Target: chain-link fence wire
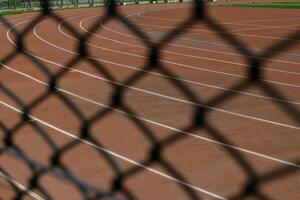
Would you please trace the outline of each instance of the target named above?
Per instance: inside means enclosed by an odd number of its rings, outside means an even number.
[[[268,50],[257,53],[250,51],[239,39],[223,26],[206,14],[207,4],[200,0],[196,0],[193,4],[190,17],[164,36],[157,42],[153,42],[147,34],[130,20],[122,15],[114,1],[107,2],[106,13],[101,19],[104,25],[113,20],[120,21],[141,40],[148,50],[148,58],[144,67],[139,71],[133,74],[126,80],[119,83],[107,69],[103,63],[94,61],[90,57],[86,43],[93,35],[80,33],[67,23],[61,25],[78,39],[77,54],[69,62],[65,63],[66,67],[53,74],[43,63],[29,53],[24,41],[34,26],[46,18],[50,18],[59,23],[65,20],[51,10],[50,1],[43,1],[42,6],[42,12],[35,17],[21,32],[17,31],[7,18],[1,16],[0,21],[15,34],[16,48],[1,61],[0,73],[5,65],[20,55],[26,56],[30,60],[48,77],[47,90],[29,103],[25,104],[21,97],[16,94],[5,85],[0,82],[0,91],[17,104],[21,109],[11,108],[20,114],[21,118],[11,129],[1,120],[0,126],[3,137],[0,148],[0,156],[9,156],[25,164],[30,170],[30,178],[25,188],[21,187],[4,168],[0,166],[1,178],[10,184],[15,193],[14,199],[23,199],[29,196],[39,199],[33,191],[37,191],[45,199],[54,199],[46,188],[39,181],[46,175],[50,175],[76,187],[83,199],[144,199],[136,195],[123,182],[157,164],[163,168],[175,181],[185,194],[187,199],[201,199],[199,192],[194,190],[181,172],[175,166],[168,162],[162,152],[168,147],[181,142],[188,135],[182,133],[191,133],[197,130],[206,130],[210,135],[235,161],[236,165],[239,165],[247,176],[247,182],[241,186],[238,193],[226,198],[231,199],[245,199],[249,197],[260,199],[271,199],[260,189],[263,185],[289,175],[296,173],[299,168],[294,166],[283,166],[258,176],[254,168],[241,152],[234,148],[234,144],[220,131],[207,122],[206,117],[213,107],[220,106],[239,94],[231,92],[222,92],[208,102],[202,102],[187,85],[177,79],[168,79],[169,82],[185,95],[193,104],[194,116],[187,125],[164,139],[158,139],[145,121],[141,120],[138,115],[124,100],[124,95],[129,88],[148,75],[146,72],[155,70],[167,77],[175,77],[177,76],[160,61],[160,51],[168,44],[185,33],[187,29],[196,24],[204,23],[213,31],[229,43],[240,48],[237,49],[249,65],[248,72],[248,78],[229,88],[235,91],[243,91],[250,87],[255,86],[260,88],[271,97],[283,100],[288,99],[270,85],[263,81],[263,67],[268,59],[295,45],[294,41],[300,39],[300,29],[289,35],[290,39],[274,45]],[[116,161],[117,157],[112,152],[105,148],[104,144],[93,136],[90,129],[92,125],[116,110],[121,111],[151,144],[151,148],[146,159],[124,171]],[[87,119],[79,109],[69,98],[63,90],[57,87],[57,83],[64,78],[71,68],[81,61],[86,61],[97,70],[99,74],[109,80],[110,86],[113,90],[109,106],[104,106]],[[80,136],[74,138],[64,146],[59,146],[49,137],[45,128],[45,122],[30,115],[32,110],[53,96],[61,100],[81,122]],[[62,158],[66,153],[83,143],[93,146],[109,165],[115,177],[111,182],[111,186],[109,191],[102,189],[101,185],[93,185],[84,181],[77,175],[71,172],[70,167],[63,164]],[[19,130],[28,125],[43,139],[52,151],[52,155],[49,159],[49,166],[32,159],[13,141]],[[300,114],[294,106],[284,101],[276,101],[277,105],[288,113],[296,122],[300,125]],[[93,33],[102,29],[98,22],[89,29],[88,33]],[[300,158],[292,163],[299,166]]]
[[[0,10],[27,10],[38,9],[42,8],[43,0],[7,0],[5,1],[0,1]],[[48,3],[52,8],[56,8],[87,7],[102,6],[106,4],[108,0],[49,0]],[[114,3],[118,5],[133,4],[154,3],[166,3],[170,1],[166,0],[118,0]],[[179,0],[179,2],[190,2],[193,0]],[[177,3],[177,0],[172,1]]]

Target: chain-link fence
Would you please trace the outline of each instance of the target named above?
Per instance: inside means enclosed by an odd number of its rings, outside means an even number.
[[[176,166],[172,165],[162,153],[166,147],[182,142],[189,132],[198,129],[206,130],[211,136],[210,142],[217,144],[235,160],[236,165],[240,166],[247,177],[247,182],[241,186],[238,193],[230,197],[212,196],[217,199],[246,199],[251,196],[257,199],[271,199],[261,191],[261,186],[265,184],[293,174],[299,170],[300,160],[295,160],[293,165],[285,166],[275,169],[263,175],[257,175],[254,168],[246,158],[240,148],[235,148],[223,133],[214,128],[212,124],[207,123],[206,116],[211,110],[238,95],[239,93],[224,91],[208,102],[201,102],[197,96],[181,80],[174,78],[169,80],[175,88],[183,93],[193,104],[193,117],[185,127],[179,130],[174,130],[174,134],[159,140],[148,126],[148,122],[138,117],[138,113],[136,113],[124,103],[125,94],[129,88],[148,75],[145,71],[157,71],[167,77],[174,77],[172,71],[164,66],[160,59],[160,50],[173,40],[185,33],[188,28],[198,23],[206,23],[209,28],[229,43],[241,47],[237,49],[249,65],[247,78],[232,87],[235,91],[243,91],[252,86],[257,86],[272,98],[282,100],[277,102],[277,106],[289,113],[290,117],[300,124],[300,113],[294,106],[283,100],[287,98],[270,85],[262,80],[265,62],[282,51],[295,45],[294,41],[300,39],[300,30],[295,30],[289,37],[290,39],[274,45],[268,51],[258,52],[253,52],[223,26],[206,14],[206,3],[200,0],[194,2],[190,11],[192,17],[180,24],[177,28],[163,36],[158,42],[152,42],[148,35],[130,20],[122,15],[114,1],[109,1],[106,6],[106,14],[102,19],[106,23],[112,20],[117,20],[124,24],[127,28],[137,35],[147,48],[148,58],[143,70],[138,71],[122,82],[117,82],[103,64],[93,61],[90,57],[86,43],[94,35],[90,34],[82,35],[65,22],[62,26],[78,38],[78,50],[76,55],[58,72],[54,74],[49,73],[43,63],[28,53],[24,40],[35,25],[47,17],[59,23],[65,20],[50,9],[54,1],[41,1],[42,11],[24,28],[22,32],[18,32],[6,17],[1,17],[0,19],[4,26],[12,30],[15,36],[16,47],[11,53],[1,60],[2,66],[0,70],[4,70],[4,66],[20,54],[24,55],[35,63],[37,67],[47,75],[49,80],[45,86],[48,90],[35,98],[29,103],[24,103],[21,97],[16,94],[2,83],[0,85],[0,92],[18,105],[18,108],[11,107],[3,101],[0,106],[5,106],[20,114],[21,119],[9,128],[4,121],[0,121],[2,139],[0,149],[0,157],[8,156],[25,164],[30,170],[30,177],[27,181],[26,188],[19,184],[7,170],[0,165],[1,178],[10,184],[15,194],[14,199],[23,199],[30,196],[36,199],[53,199],[50,192],[40,182],[43,177],[51,175],[55,178],[64,180],[66,184],[75,186],[80,194],[79,199],[143,199],[142,195],[137,197],[125,183],[133,177],[148,170],[154,173],[161,173],[150,167],[158,163],[167,173],[166,178],[175,182],[186,195],[186,199],[201,199],[201,193],[189,183]],[[91,134],[91,127],[106,116],[115,111],[123,113],[140,131],[149,141],[151,147],[146,160],[135,163],[124,172],[115,159],[126,159],[103,147],[104,141],[100,141]],[[66,76],[72,67],[82,61],[86,61],[108,80],[113,91],[111,98],[110,105],[105,106],[87,119],[71,100],[63,89],[58,88],[58,82]],[[104,157],[114,176],[109,190],[104,190],[101,185],[96,185],[84,181],[67,166],[63,165],[62,158],[70,151],[83,143],[93,146],[99,154]],[[65,106],[74,111],[74,115],[80,120],[79,136],[69,135],[73,140],[59,147],[48,135],[46,128],[52,125],[33,116],[31,111],[49,98],[54,96],[63,102]],[[48,146],[52,152],[48,166],[30,158],[15,142],[16,133],[24,126],[30,126]],[[97,21],[88,31],[92,33],[102,28]],[[67,134],[63,130],[55,130]]]
[[[84,7],[89,7],[104,6],[108,3],[107,2],[106,0],[51,0],[50,2],[49,0],[49,5],[53,8],[65,8]],[[0,1],[0,10],[30,10],[41,9],[43,2],[44,1],[38,0],[6,0],[4,1]],[[163,0],[121,0],[116,2],[117,5],[141,4],[148,3],[158,3],[177,2],[191,2],[191,0],[175,1],[176,0],[171,1]]]

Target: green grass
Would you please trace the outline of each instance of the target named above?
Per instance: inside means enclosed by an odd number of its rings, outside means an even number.
[[[26,13],[39,12],[41,11],[41,8],[37,6],[36,7],[28,8],[20,7],[15,10],[13,9],[8,10],[4,10],[3,7],[2,8],[3,10],[0,10],[0,16],[13,15]],[[81,5],[89,5],[87,4],[79,4],[79,7],[77,7],[74,5],[69,5],[65,4],[64,7],[52,7],[52,9],[57,11],[58,10],[67,10],[76,9],[81,8],[79,9],[93,8],[105,6],[101,4],[97,4],[95,1],[95,5],[94,7],[84,6]],[[135,2],[135,0],[125,0],[123,1],[127,3],[130,2]],[[150,0],[145,0],[143,1],[151,3],[150,2]],[[4,3],[0,1],[0,5],[1,7],[1,2],[4,6]],[[141,2],[144,0],[142,0],[138,0]],[[33,3],[34,0],[32,0]],[[134,4],[133,4],[131,5],[136,5]],[[7,5],[6,3],[5,5]],[[179,1],[178,2],[179,4]]]
[[[296,9],[300,9],[300,2],[278,2],[260,3],[255,3],[255,2],[253,3],[235,4],[231,4],[225,5],[223,6],[230,7],[245,7],[262,8],[281,8]]]
[[[25,13],[34,12],[33,10],[10,10],[8,11],[4,11],[0,12],[0,16],[10,15],[21,14]]]

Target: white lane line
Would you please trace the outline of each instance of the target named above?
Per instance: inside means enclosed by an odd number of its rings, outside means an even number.
[[[298,30],[300,29],[300,27],[298,28],[293,27],[289,26],[271,26],[267,25],[265,26],[261,26],[257,27],[247,28],[234,29],[228,32],[231,33],[232,33],[244,31],[260,30],[278,29],[281,28],[287,29]],[[200,34],[202,35],[202,33],[199,33]],[[195,32],[197,30],[196,28]],[[214,33],[216,32],[215,30]],[[197,34],[198,34],[198,33],[194,33]]]
[[[178,63],[173,62],[169,61],[161,60],[160,61],[179,66],[192,69],[206,71],[214,73],[242,78],[247,78],[249,77],[229,73],[206,69],[204,68],[195,67]],[[82,21],[79,26],[85,31],[97,37],[116,42],[129,46],[131,46],[139,48],[144,48],[144,47],[136,45],[125,43],[118,40],[116,40],[105,37],[92,33],[88,31],[82,26]],[[286,86],[300,88],[300,86],[299,85],[291,84],[277,81],[265,80],[261,80],[267,82],[274,84],[277,84]],[[179,53],[161,50],[163,52],[184,56],[203,59],[201,58],[203,58],[215,61],[217,60],[204,57],[194,56]],[[274,71],[287,73],[295,75],[300,75],[300,73],[298,72],[292,72],[283,70],[267,68],[262,68],[262,69]],[[124,35],[130,37],[130,35],[124,34],[120,32],[118,32],[108,28],[109,27],[103,26],[107,29],[118,34]],[[282,62],[291,64],[295,64],[299,65],[300,63],[284,61],[276,60],[271,60],[277,62]],[[218,60],[221,62],[225,62],[231,64],[237,64],[229,61],[220,60]],[[61,32],[67,36],[72,37],[62,31],[59,24],[59,31]],[[139,56],[135,54],[126,53],[122,52],[124,54],[136,56]],[[108,49],[108,50],[118,52],[120,52],[120,51]],[[105,60],[99,59],[98,60],[105,62]],[[96,47],[96,45],[89,44],[92,46]],[[182,46],[180,45],[173,45],[176,46]],[[103,50],[103,47],[99,47],[97,48],[102,48]],[[141,57],[143,57],[144,56],[140,56]],[[242,65],[244,64],[239,64]]]
[[[198,59],[202,60],[206,60],[223,63],[239,66],[241,66],[245,68],[249,68],[250,67],[246,64],[235,62],[224,60],[216,59],[207,57],[191,55],[170,51],[164,50],[162,50],[160,51],[168,54],[172,54],[186,57]],[[295,75],[300,75],[300,72],[294,72],[280,69],[261,67],[264,70],[290,74]],[[85,19],[80,21],[80,28],[84,31],[93,35],[97,35],[100,37],[98,38],[102,38],[106,40],[110,40],[116,42],[121,42],[118,40],[116,40],[98,35],[98,34],[92,33],[85,29],[82,24],[85,21],[91,17],[89,17]],[[161,62],[163,62],[176,65],[177,64],[182,65],[182,64],[160,59]],[[104,28],[110,31],[112,31],[113,30],[109,28],[101,23],[102,26],[104,26]],[[133,46],[140,48],[144,48],[144,47],[136,45]],[[124,43],[125,45],[130,46],[132,45],[128,43]],[[126,36],[130,37],[130,35],[122,33],[122,35],[126,35]],[[115,33],[120,34],[120,32],[114,30]],[[138,56],[135,54],[133,54],[133,56]],[[62,22],[58,25],[62,24],[64,22]],[[59,30],[60,30],[60,26],[59,25]],[[296,63],[299,64],[300,66],[300,63]],[[137,37],[132,37],[135,38]],[[94,47],[96,46],[95,44]],[[145,56],[140,56],[143,57]]]
[[[248,79],[248,77],[240,75],[234,74],[218,71],[208,69],[204,68],[197,67],[191,66],[169,61],[162,61],[173,65],[181,66],[179,67],[187,68],[215,73],[219,74],[224,75],[235,77]],[[300,88],[300,86],[298,85],[275,81],[270,80],[262,79],[262,81],[274,84],[282,85],[290,87]],[[111,62],[106,60],[93,57],[88,57],[91,59],[116,65],[121,66],[126,66],[122,64]],[[106,40],[108,40],[113,41],[118,43],[127,45],[132,46],[139,47],[136,45],[127,44],[118,40],[110,39],[106,38]],[[41,37],[35,32],[34,34],[41,40],[50,45],[52,45],[47,41],[45,40]],[[289,73],[298,75],[300,73],[296,72],[293,72],[285,71],[285,73]],[[59,48],[62,50],[71,53],[75,53],[73,52],[63,48]],[[94,35],[94,36],[102,38],[103,37],[96,34],[91,33],[89,33]],[[182,55],[184,55],[179,53],[174,53],[172,54]],[[281,71],[283,70],[271,69],[275,71]],[[98,47],[102,49],[104,48],[102,47]],[[117,51],[115,50],[109,50],[112,51]],[[128,54],[129,56],[129,53],[125,53]]]
[[[180,53],[172,51],[165,50],[161,50],[161,52],[182,56],[204,60],[207,60],[216,62],[229,64],[238,66],[246,68],[249,68],[249,65],[242,63],[235,62],[231,61],[217,59],[201,56],[190,55],[182,53]],[[272,68],[268,67],[261,67],[261,69],[269,71],[284,73],[295,75],[300,75],[300,72],[295,72],[279,69]],[[100,21],[101,26],[105,29],[107,30],[123,36],[133,38],[139,40],[139,38],[128,34],[122,33],[118,31],[112,29],[106,26],[101,22]],[[87,32],[97,37],[104,38],[98,35],[99,34],[92,33],[87,30],[82,26],[82,22],[94,17],[97,17],[97,14],[96,16],[92,16],[80,21],[80,28],[86,32]],[[187,46],[181,45],[169,44],[170,46],[185,47]],[[163,60],[160,61],[173,64],[174,62]],[[133,45],[137,47],[145,49],[145,47],[137,45]],[[292,64],[295,64],[300,65],[300,63],[295,62]],[[127,43],[125,45],[129,46],[133,46],[132,45]],[[180,65],[180,63],[175,63],[176,64]],[[120,40],[114,40],[118,42]],[[200,69],[202,68],[197,68]]]
[[[254,37],[259,38],[271,39],[278,40],[296,41],[298,41],[296,42],[300,41],[300,40],[296,40],[287,38],[279,37],[265,36],[249,34],[237,33],[235,33],[235,35],[242,36]],[[146,17],[140,14],[144,13],[142,11],[141,13],[137,13],[136,16],[143,18],[149,18],[154,19],[156,18],[150,17]],[[217,23],[220,24],[240,24],[238,23]],[[160,18],[158,19],[163,19],[167,21],[171,20],[170,19],[164,18]],[[270,19],[270,21],[274,21],[274,19]],[[144,26],[141,24],[139,24],[139,26]],[[213,33],[216,31],[210,31]],[[295,18],[298,19],[300,18],[300,17]],[[131,17],[134,15],[129,16]],[[175,28],[177,27],[172,27]]]
[[[126,116],[135,118],[142,121],[158,127],[166,129],[171,131],[175,134],[182,134],[201,140],[217,145],[223,146],[224,147],[233,149],[238,151],[265,159],[280,163],[286,165],[295,167],[300,169],[300,165],[298,164],[283,160],[270,156],[260,153],[239,147],[228,144],[202,136],[190,133],[164,124],[147,119],[140,116],[131,114],[119,109],[114,108],[107,105],[79,95],[63,89],[57,87],[57,91],[58,90],[63,93],[68,95],[90,103],[94,105],[99,106],[103,108],[108,109],[115,112]],[[49,86],[49,84],[33,77],[27,74],[14,69],[0,62],[0,66],[1,65],[10,71],[25,77],[40,84],[45,86]]]
[[[241,63],[223,60],[215,59],[207,57],[191,55],[175,52],[172,51],[162,50],[162,52],[188,57],[201,59],[213,61],[218,62],[231,64],[239,66],[249,67],[248,65]],[[211,52],[215,53],[219,53],[227,55],[233,55],[241,57],[243,57],[243,55],[234,53],[225,53],[227,52],[222,53],[221,51],[217,51],[200,48],[183,45],[175,44],[169,44],[167,45],[178,47],[186,48],[195,50],[195,49],[203,51]],[[141,38],[138,38],[138,37],[120,32],[106,26],[100,21],[101,26],[105,27],[103,28],[114,33],[128,37],[138,40]],[[285,73],[287,73],[299,75],[300,73],[298,72],[293,72],[280,69],[262,67],[262,69],[271,71],[275,71]],[[276,62],[279,62],[291,64],[300,65],[300,62],[295,62],[287,61],[272,59],[266,59],[268,60]],[[94,17],[96,16],[91,16],[84,20],[84,21],[90,18]],[[98,34],[91,33],[89,33],[96,36]],[[138,47],[143,48],[145,48],[146,47],[140,46]],[[264,58],[259,58],[262,59]]]
[[[290,20],[296,20],[300,19],[300,15],[299,17],[294,17],[278,18],[274,18],[274,17],[267,19],[251,20],[246,21],[242,21],[230,22],[224,24],[238,24],[242,23],[242,25],[257,26],[263,26],[265,25],[253,24],[249,24],[247,23],[260,22],[272,21],[276,21],[279,22],[277,21]],[[285,27],[284,25],[283,27]]]
[[[108,150],[107,153],[111,153],[111,155],[113,155],[121,159],[126,157],[123,157]],[[176,180],[178,179],[173,179],[167,175],[165,176],[163,177],[165,177],[171,180],[178,182],[182,184],[184,184],[184,182],[178,181]],[[195,187],[197,188],[192,187],[192,184],[187,186],[191,186],[191,188],[195,189],[196,190],[200,188]],[[49,127],[52,125],[48,124],[48,127],[52,128],[56,130],[57,126],[56,128],[52,126],[53,127]],[[39,120],[36,119],[38,118],[33,118],[33,120],[37,120],[38,122],[43,123]],[[164,174],[161,174],[159,171],[158,174],[159,175],[163,176]],[[152,172],[153,172],[153,169],[149,168],[151,169],[147,169]],[[198,190],[200,191],[204,193],[206,192],[202,190]],[[1,101],[2,106],[4,104],[2,103],[6,104],[3,102]],[[224,199],[226,198],[220,197],[220,199]],[[86,143],[90,143],[87,141],[83,142]],[[220,196],[213,196],[217,198]],[[88,144],[92,146],[94,145],[92,144]],[[78,138],[76,138],[80,140],[82,139]],[[96,148],[97,148],[97,146],[93,146]],[[9,106],[7,103],[6,106]],[[38,199],[40,198],[35,198]],[[74,69],[73,71],[75,71]],[[101,150],[103,150],[102,148]],[[99,147],[98,148],[99,150]],[[133,162],[134,164],[134,161]]]
[[[262,25],[260,26],[258,26],[250,28],[246,28],[234,29],[230,31],[228,31],[228,33],[232,33],[248,31],[261,30],[279,29],[285,28],[283,29],[287,30],[286,29],[296,30],[296,31],[300,29],[300,27],[288,26],[275,26],[265,25],[267,26]],[[202,35],[212,33],[218,33],[215,31],[211,31],[207,33],[198,33],[186,34],[189,36]],[[198,29],[194,30],[197,32],[199,31],[197,31]],[[247,24],[244,25],[247,26]],[[141,26],[143,26],[142,24]]]
[[[298,30],[300,29],[299,25],[284,26],[280,25],[275,25],[277,26],[271,25],[252,24],[247,24],[250,23],[257,22],[272,21],[285,20],[298,19],[300,18],[300,15],[299,17],[295,17],[279,18],[260,19],[256,20],[237,21],[233,22],[218,22],[218,24],[223,25],[233,24],[245,26],[262,27],[282,28],[296,30],[294,29]],[[159,19],[155,17],[145,16],[145,14],[150,13],[172,10],[181,9],[183,8],[168,8],[166,9],[160,9],[143,11],[135,14],[131,14],[127,16],[132,17],[137,16],[141,18],[144,18]],[[162,20],[171,21],[176,21],[181,22],[186,19],[178,19],[162,18],[158,18]],[[206,24],[205,20],[204,22],[203,20],[202,23]]]
[[[277,18],[264,19],[250,20],[241,21],[229,22],[223,22],[217,23],[222,25],[231,24],[244,24],[248,25],[247,23],[259,22],[272,21],[280,21],[294,19],[300,19],[300,15],[299,17],[295,17]],[[152,10],[144,11],[136,14],[140,17],[143,18],[145,18],[157,20],[174,21],[182,22],[185,19],[173,19],[167,18],[155,17],[145,16],[144,14],[150,13],[153,12],[158,12],[171,10],[182,9],[182,8],[173,8],[169,9],[158,9],[154,11]],[[134,16],[133,14],[132,16]]]
[[[34,192],[30,190],[15,179],[13,177],[9,176],[8,176],[2,172],[0,170],[0,177],[4,179],[6,181],[12,184],[20,190],[24,192],[34,199],[39,200],[46,200]]]
[[[231,55],[239,57],[244,57],[240,54],[232,53],[220,51],[207,49],[203,48],[194,47],[182,45],[172,44],[168,44],[171,46],[180,47],[190,49],[202,51],[206,51],[209,52],[222,54],[227,55]],[[289,64],[300,65],[300,62],[284,61],[286,60],[271,59],[267,58],[266,60],[272,61],[275,62],[287,63]],[[118,34],[123,35],[127,37],[130,37],[130,35],[124,34],[120,32],[116,31],[115,31],[112,29],[106,29]],[[124,16],[128,18],[129,17],[138,14],[136,13],[131,13],[131,14]],[[137,37],[131,36],[131,38],[135,38]],[[263,59],[265,58],[261,58],[259,59]],[[102,26],[104,25],[102,24],[101,24]],[[142,45],[141,48],[143,48]],[[173,28],[175,27],[170,27]],[[195,29],[190,29],[193,30]],[[92,15],[91,17],[93,17]],[[153,26],[155,26],[154,24]],[[105,25],[104,27],[106,27]],[[163,27],[162,25],[161,27]],[[188,56],[187,54],[186,56]]]
[[[72,138],[83,143],[108,154],[119,159],[144,169],[145,170],[162,177],[185,186],[189,188],[212,197],[223,200],[227,200],[226,198],[221,196],[217,194],[204,189],[183,181],[167,174],[144,165],[136,161],[130,159],[122,155],[105,148],[104,148],[86,140],[82,139],[71,133],[40,119],[31,115],[28,115],[32,118],[37,122],[60,133]],[[21,114],[23,114],[23,112],[16,108],[0,100],[1,105]]]
[[[235,53],[226,52],[222,51],[214,50],[203,48],[189,46],[176,44],[168,44],[171,46],[178,47],[195,50],[202,51],[204,51],[214,53],[227,55],[239,57],[243,57],[243,55]],[[295,62],[291,61],[274,59],[264,58],[259,58],[261,59],[265,59],[269,61],[281,63],[297,65],[300,65],[300,62]],[[104,28],[110,31],[118,34],[123,35],[126,37],[136,38],[136,37],[125,34],[122,33],[109,28],[106,25]],[[139,48],[145,48],[145,47],[132,44],[126,43],[122,43],[121,41],[117,40],[115,40],[120,42],[118,43],[121,43],[125,45],[138,47]],[[176,52],[170,51],[166,52],[171,54],[174,53],[178,53]],[[184,56],[188,57],[191,55],[183,54],[181,55]],[[272,69],[272,68],[266,68],[268,69]],[[273,70],[277,70],[275,69],[273,69]],[[102,25],[103,27],[103,24]],[[96,37],[96,34],[95,35]]]
[[[206,51],[209,52],[222,54],[227,55],[231,55],[239,57],[244,57],[240,54],[232,53],[220,51],[207,49],[195,47],[182,45],[174,44],[168,44],[171,46],[179,47],[196,50],[202,51]],[[267,58],[266,60],[268,60],[274,62],[286,63],[289,64],[300,65],[300,62],[284,61],[286,60],[271,59]],[[107,30],[109,30],[118,34],[123,35],[127,37],[130,37],[130,35],[124,34],[120,32],[116,31],[105,26]],[[150,26],[159,27],[163,27],[176,28],[174,27],[166,26],[148,25],[141,24],[141,26]],[[131,14],[124,17],[132,16],[134,14]],[[137,37],[131,36],[131,38],[135,38]],[[189,29],[192,30],[196,30],[194,29]],[[263,59],[265,58],[261,58],[259,59]],[[187,54],[186,56],[188,56]]]
[[[219,90],[227,91],[255,97],[260,98],[266,99],[274,101],[278,101],[296,105],[300,105],[300,102],[286,100],[269,97],[252,93],[244,92],[227,88],[221,87],[214,85],[206,84],[202,82],[189,80],[187,79],[176,77],[169,76],[162,74],[146,70],[145,70],[131,66],[126,65],[117,63],[110,63],[108,64],[113,64],[117,66],[123,67],[136,70],[137,71],[142,71],[151,74],[169,79],[173,79],[181,81],[186,83],[193,84],[206,87],[213,88]],[[147,58],[144,56],[142,56],[125,52],[109,49],[99,46],[94,45],[90,43],[86,43],[87,45],[95,47],[100,49],[127,55],[134,55],[132,56]],[[75,40],[79,40],[78,39],[67,34],[61,30],[60,31],[60,32],[67,36]],[[100,59],[99,59],[92,57],[88,57],[90,58],[99,61],[108,63],[107,62],[107,61]],[[36,37],[39,37],[38,33]]]
[[[235,32],[251,30],[269,29],[276,29],[282,28],[295,30],[299,30],[300,28],[299,26],[299,28],[291,26],[271,26],[267,25],[265,26],[261,25],[257,25],[257,26],[249,28],[246,28],[234,29],[228,32]],[[149,27],[155,29],[173,29],[175,28],[180,29],[180,28],[175,26],[157,25],[140,23],[136,23],[134,24],[138,26]],[[198,28],[186,28],[183,30],[187,30],[192,31],[197,33],[186,34],[188,35],[199,34],[217,33],[217,31],[210,30]],[[247,24],[244,26],[248,26]]]
[[[300,102],[291,101],[279,99],[274,98],[256,94],[239,91],[221,87],[213,85],[211,85],[196,81],[193,81],[177,77],[173,77],[154,72],[135,67],[122,64],[114,63],[114,64],[118,66],[136,70],[137,71],[142,71],[151,74],[169,79],[173,79],[188,83],[216,89],[220,90],[233,92],[246,95],[252,96],[254,97],[266,99],[274,101],[278,101],[296,105],[300,105]],[[99,46],[89,43],[86,42],[87,45],[100,49],[127,55],[131,55],[137,57],[143,58],[147,58],[147,57],[135,54],[133,54],[116,50],[110,49],[100,46]],[[66,20],[58,24],[58,30],[62,33],[68,37],[78,41],[78,39],[66,33],[62,30],[61,31],[61,26]],[[34,34],[40,39],[39,37],[40,37],[37,33],[37,29],[42,23],[37,24],[37,25],[34,30]],[[92,57],[89,58],[99,61],[106,62],[106,61],[102,59],[100,60],[96,58]],[[75,16],[68,19],[74,18],[76,18],[79,16]],[[81,27],[81,23],[80,21],[80,25]],[[98,36],[101,37],[102,39],[102,36]]]
[[[77,71],[77,72],[96,79],[111,83],[111,84],[118,85],[125,88],[131,89],[137,91],[155,96],[164,98],[170,100],[188,104],[190,105],[202,107],[211,110],[217,111],[226,114],[238,117],[252,120],[283,127],[298,130],[300,130],[300,127],[298,126],[291,125],[261,118],[256,117],[243,114],[226,110],[219,108],[209,106],[195,102],[165,95],[160,93],[158,93],[151,91],[146,90],[132,86],[126,85],[125,84],[110,80],[97,75],[88,73],[84,71],[78,70],[74,70]],[[24,53],[26,53],[38,59],[56,66],[63,68],[69,69],[69,68],[63,65],[47,59],[43,58],[31,53],[31,52],[24,50]],[[73,54],[78,55],[78,54],[58,46],[51,43],[45,40],[42,40],[51,46],[69,52]],[[16,45],[9,36],[10,34],[11,29],[10,29],[8,30],[7,31],[7,37],[10,42],[15,45]],[[24,23],[27,21],[16,24],[15,26],[17,26],[22,23]]]
[[[238,66],[249,67],[248,65],[242,63],[238,63],[230,61],[216,59],[205,57],[191,55],[180,53],[170,51],[162,50],[160,51],[163,52],[176,55],[206,60],[230,64]],[[290,74],[296,75],[300,75],[300,72],[294,72],[278,69],[266,67],[260,67],[264,70],[272,71]],[[113,30],[106,26],[101,23],[105,30],[106,29],[117,34],[118,34],[122,35],[126,37],[130,37],[138,40],[139,38]],[[213,70],[209,70],[205,68],[199,68],[188,65],[184,65],[186,67],[193,68],[197,70],[201,70],[208,71],[215,73],[222,73]],[[296,62],[283,61],[271,59],[266,59],[268,60],[285,63],[292,64],[300,65],[300,63]],[[134,46],[140,48],[146,48],[144,47],[130,44],[122,42],[118,40],[115,41],[119,41],[118,42],[128,46]],[[244,76],[240,76],[236,74],[227,73],[225,72],[221,72],[228,75],[241,77],[244,78],[248,78]],[[168,63],[175,65],[183,65],[183,64],[176,63],[169,61],[162,61]],[[183,45],[168,44],[171,46],[184,47],[188,47]],[[267,81],[279,84],[283,82],[278,82],[269,80],[265,80],[263,81]],[[89,32],[91,34],[97,37],[103,38],[102,37],[96,34]],[[80,27],[84,30],[87,31],[84,27]],[[212,50],[207,50],[210,51]]]
[[[260,26],[258,27],[246,28],[234,29],[227,32],[230,33],[234,33],[244,31],[261,30],[274,29],[278,28],[277,29],[281,28],[278,26]],[[197,33],[189,33],[184,35],[188,36],[203,35],[207,35],[213,33],[218,33],[218,31],[203,29],[198,29],[188,28],[183,29],[185,30],[189,30]],[[136,23],[137,26],[145,27],[149,27],[155,29],[178,29],[178,27],[174,26],[153,25],[138,23]],[[299,30],[300,28],[300,27],[298,28],[291,28],[294,30]],[[289,26],[285,26],[287,27],[283,27],[288,29]]]

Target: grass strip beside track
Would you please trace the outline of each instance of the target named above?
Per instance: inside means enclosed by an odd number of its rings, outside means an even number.
[[[0,12],[0,16],[12,15],[19,14],[27,13],[32,12],[37,12],[33,10],[6,10],[8,11],[4,11]]]

